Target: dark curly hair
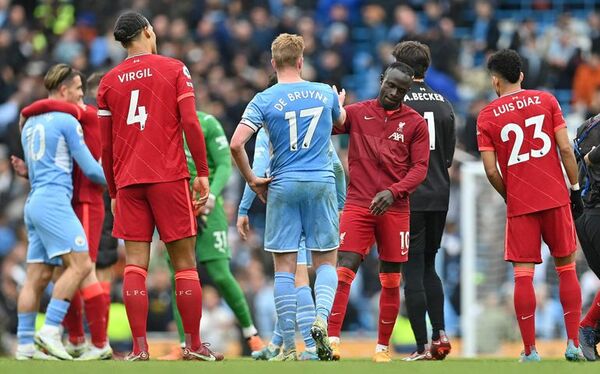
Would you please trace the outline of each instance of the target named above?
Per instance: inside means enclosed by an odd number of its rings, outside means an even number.
[[[488,70],[492,73],[500,76],[510,83],[517,83],[520,77],[522,66],[522,61],[519,55],[515,50],[509,49],[503,49],[496,52],[489,57],[487,65]]]
[[[413,68],[415,78],[420,79],[424,78],[426,72],[430,64],[431,60],[430,50],[428,46],[418,41],[405,41],[396,45],[392,53],[397,62],[402,62]]]
[[[145,27],[149,26],[149,22],[142,14],[132,11],[128,11],[121,14],[118,18],[115,24],[113,33],[116,40],[120,42],[126,47],[141,31]]]

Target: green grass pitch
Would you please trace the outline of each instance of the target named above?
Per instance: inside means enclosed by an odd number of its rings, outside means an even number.
[[[214,373],[271,374],[330,374],[334,373],[353,374],[367,374],[386,373],[401,374],[438,373],[442,374],[465,373],[487,374],[540,373],[544,374],[565,373],[577,374],[584,373],[600,373],[600,363],[570,363],[563,360],[547,360],[540,363],[528,364],[518,364],[515,360],[481,359],[468,360],[452,359],[441,362],[414,362],[410,363],[397,360],[388,364],[375,364],[366,359],[362,360],[345,360],[338,362],[287,362],[281,363],[255,362],[249,359],[232,359],[217,363],[197,362],[162,362],[158,361],[140,362],[107,361],[95,362],[54,362],[32,361],[20,362],[5,358],[0,360],[0,373],[5,374],[25,373],[30,374],[116,374],[120,373],[133,374],[210,374]]]

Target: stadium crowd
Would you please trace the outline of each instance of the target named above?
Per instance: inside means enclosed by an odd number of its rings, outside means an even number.
[[[22,157],[18,124],[19,110],[45,95],[41,78],[53,63],[65,62],[87,74],[108,69],[124,59],[126,53],[112,37],[112,28],[119,9],[131,8],[144,14],[152,23],[159,40],[159,53],[185,61],[196,84],[197,107],[218,118],[230,138],[250,98],[266,87],[271,70],[269,46],[274,37],[281,32],[294,32],[305,38],[304,78],[346,88],[348,103],[377,96],[377,78],[385,64],[392,62],[391,49],[402,39],[418,39],[430,45],[433,63],[425,80],[451,101],[456,111],[459,148],[451,174],[453,181],[450,206],[440,265],[447,297],[447,332],[454,336],[460,334],[458,319],[460,312],[459,274],[460,258],[459,163],[478,158],[475,128],[478,112],[492,98],[484,65],[486,53],[505,46],[518,50],[525,60],[525,88],[547,88],[559,98],[572,131],[588,116],[600,112],[600,13],[594,13],[592,1],[533,2],[526,8],[517,1],[503,1],[501,7],[489,0],[409,0],[405,1],[333,0],[198,0],[193,2],[140,0],[111,2],[53,0],[37,1],[0,0],[0,333],[16,333],[16,297],[24,279],[26,236],[23,224],[23,207],[29,183],[13,173],[9,159],[12,154]],[[257,200],[250,212],[253,230],[249,241],[241,241],[234,227],[244,180],[235,173],[225,191],[225,205],[230,224],[229,234],[234,272],[248,298],[260,333],[266,336],[273,330],[274,308],[272,294],[271,258],[261,250],[265,207]],[[161,243],[155,243],[149,278],[150,306],[149,331],[173,331],[169,277]],[[373,266],[363,266],[355,284],[344,330],[372,333],[377,326],[374,320],[379,283]],[[539,292],[539,335],[543,338],[557,338],[563,322],[556,289],[557,279],[546,279],[547,292]],[[235,334],[234,319],[213,291],[205,291],[203,323],[223,326],[221,336],[209,339],[224,344]],[[499,335],[517,328],[504,326],[511,309],[495,307],[511,297],[505,282],[497,285],[502,292],[490,296],[485,303],[495,315],[484,322]],[[598,286],[598,281],[580,266],[585,308]],[[118,280],[113,284],[113,303],[119,303],[122,263],[114,270]],[[346,141],[342,138],[337,145],[341,159],[345,160]],[[495,348],[493,342],[481,350]]]

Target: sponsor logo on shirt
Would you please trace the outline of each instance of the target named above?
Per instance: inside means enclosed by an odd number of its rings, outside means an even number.
[[[391,139],[397,142],[400,141],[404,143],[404,140],[403,129],[405,125],[405,122],[400,122],[396,131],[389,136],[388,139]]]

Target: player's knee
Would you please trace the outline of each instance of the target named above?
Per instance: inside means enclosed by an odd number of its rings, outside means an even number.
[[[338,267],[343,267],[351,270],[355,273],[357,272],[359,267],[362,260],[361,256],[355,253],[339,252],[338,261]]]
[[[84,280],[91,272],[93,268],[91,260],[87,254],[84,256],[78,256],[75,261],[72,262],[73,271],[76,273],[78,279]]]
[[[400,287],[402,277],[401,273],[397,272],[399,273],[380,273],[379,276],[380,281],[382,288],[396,288]]]

